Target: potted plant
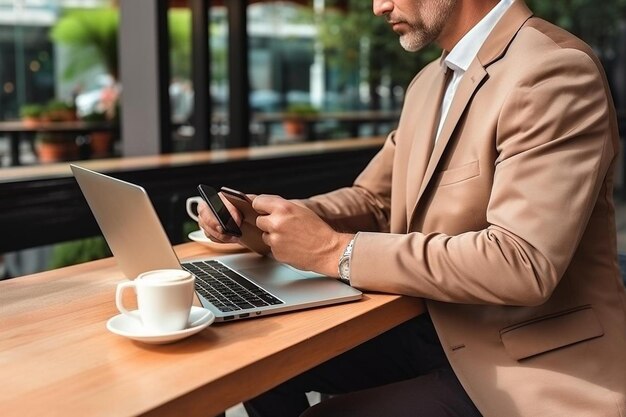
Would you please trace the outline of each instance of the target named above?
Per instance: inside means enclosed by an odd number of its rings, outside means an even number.
[[[38,133],[35,138],[35,146],[40,163],[48,163],[78,159],[79,154],[79,148],[74,134],[61,132],[52,132],[44,131]],[[45,106],[41,106],[40,121],[47,122],[63,122],[76,120],[76,111],[74,106],[63,101],[59,100],[51,100]]]
[[[38,104],[24,104],[20,109],[20,115],[21,119],[25,126],[32,127],[36,126],[39,122],[45,106]]]
[[[43,115],[46,121],[57,122],[69,121],[73,121],[77,120],[76,111],[75,106],[60,100],[50,100],[45,107]]]
[[[89,144],[92,157],[101,157],[110,155],[112,149],[113,139],[113,133],[107,130],[97,131],[98,130],[90,132],[89,137]],[[81,117],[81,120],[87,122],[105,122],[109,119],[107,113],[97,111]]]
[[[303,135],[306,129],[306,118],[318,113],[318,110],[310,104],[303,103],[299,103],[288,106],[283,123],[283,128],[286,135],[291,137]]]
[[[74,135],[65,133],[49,132],[42,132],[37,134],[36,139],[36,147],[38,158],[41,163],[50,163],[77,159],[79,154],[79,149]]]

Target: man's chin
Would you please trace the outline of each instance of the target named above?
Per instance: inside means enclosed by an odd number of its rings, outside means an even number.
[[[416,52],[420,50],[425,46],[423,43],[416,40],[404,34],[405,35],[400,35],[399,40],[400,44],[402,48],[409,52]]]
[[[426,31],[409,31],[399,36],[399,41],[402,48],[409,52],[417,52],[421,50],[429,45],[435,41],[436,37],[433,33],[430,33]]]

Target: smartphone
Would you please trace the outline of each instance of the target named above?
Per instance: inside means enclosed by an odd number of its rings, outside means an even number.
[[[236,190],[227,187],[223,187],[219,190],[227,196],[225,197],[232,197],[244,202],[250,205],[250,209],[251,207],[252,201],[247,195],[240,191]],[[230,201],[231,201],[231,198],[226,198]]]
[[[262,237],[263,233],[256,225],[256,219],[259,214],[252,208],[252,200],[245,194],[239,191],[222,186],[221,191],[224,197],[240,211],[243,219],[240,227],[242,232],[240,243],[253,251],[262,255],[267,255],[271,253],[271,248],[265,244]]]
[[[198,186],[198,190],[201,196],[208,205],[217,219],[226,234],[238,237],[241,237],[242,233],[235,221],[230,214],[230,213],[215,189],[209,186],[202,184]]]

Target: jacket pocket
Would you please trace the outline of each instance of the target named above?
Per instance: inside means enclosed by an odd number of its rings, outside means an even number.
[[[586,305],[514,325],[501,330],[500,336],[506,352],[514,359],[519,360],[527,358],[590,339],[596,338],[604,335],[603,328],[591,306]]]
[[[443,171],[437,173],[437,186],[443,186],[448,185],[460,182],[478,176],[480,173],[480,169],[478,160],[466,164]]]

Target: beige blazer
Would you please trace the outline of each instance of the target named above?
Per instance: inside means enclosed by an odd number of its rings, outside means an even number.
[[[444,77],[439,61],[430,64],[417,75],[409,87],[397,130],[390,134],[384,146],[352,186],[308,200],[306,204],[339,230],[357,232],[351,263],[352,284],[363,289],[424,297],[443,346],[454,370],[475,404],[486,417],[626,416],[626,297],[617,264],[613,193],[614,167],[618,152],[616,118],[605,75],[591,49],[572,35],[534,16],[522,1],[516,1],[497,24],[461,81],[439,138],[432,149],[435,119]]]

